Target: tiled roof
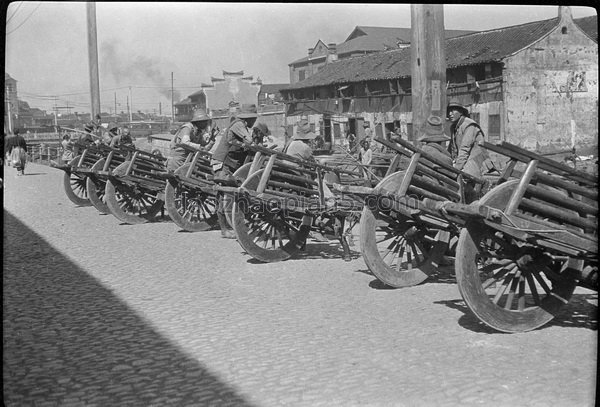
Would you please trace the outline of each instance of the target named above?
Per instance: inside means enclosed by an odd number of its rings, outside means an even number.
[[[597,16],[583,17],[585,18],[574,19],[574,22],[591,38],[597,42],[598,40],[598,27]]]
[[[173,105],[186,105],[191,104],[191,99],[188,97],[184,99],[179,102],[178,102]]]
[[[366,51],[370,52],[375,51],[383,51],[386,47],[389,49],[397,48],[397,44],[409,44],[412,39],[411,28],[376,27],[362,26],[357,26],[348,38],[342,43],[337,46],[337,54],[341,55],[356,52]],[[445,30],[446,38],[452,38],[458,36],[475,32],[466,30]]]
[[[261,93],[265,93],[274,94],[279,93],[280,89],[288,88],[289,84],[263,84],[261,87],[260,91]]]
[[[399,44],[409,44],[411,41],[411,28],[377,27],[357,26],[343,43],[337,44],[336,49],[337,55],[342,56],[355,53],[374,52],[383,51],[387,49],[396,49]],[[457,30],[445,30],[447,39],[462,35],[475,32],[477,31]],[[287,65],[295,65],[309,60],[308,55]],[[324,59],[325,55],[312,58],[316,60]]]
[[[559,19],[555,18],[525,24],[469,34],[446,40],[446,60],[448,68],[498,61],[522,49],[539,39],[557,26]],[[407,77],[411,76],[411,52],[410,47],[345,59],[325,65],[320,71],[301,82],[289,86],[288,89],[297,89],[336,84]],[[586,19],[585,24],[590,26],[594,25]],[[575,23],[579,23],[581,19],[574,19]],[[597,22],[597,16],[591,17]]]

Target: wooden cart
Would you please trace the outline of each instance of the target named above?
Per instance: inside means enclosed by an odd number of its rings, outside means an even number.
[[[105,195],[106,181],[113,170],[125,161],[131,155],[131,151],[118,148],[112,148],[102,144],[97,146],[106,153],[105,157],[100,158],[92,167],[81,171],[82,174],[86,175],[86,186],[88,197],[91,203],[100,213],[109,214],[110,211],[105,201]]]
[[[349,248],[343,233],[348,219],[357,219],[362,209],[362,201],[354,198],[351,194],[334,193],[328,194],[334,183],[347,183],[362,184],[364,180],[361,173],[299,159],[275,150],[245,143],[243,147],[255,153],[247,177],[240,187],[216,186],[215,189],[223,192],[233,200],[231,221],[239,242],[249,255],[262,262],[275,262],[288,259],[304,246],[311,231],[316,231],[337,238],[343,246],[345,260],[350,260]]]
[[[52,164],[52,167],[60,169],[64,171],[63,184],[67,197],[74,203],[79,206],[91,206],[87,186],[87,173],[99,159],[106,157],[108,151],[104,148],[95,144],[85,144],[77,142],[74,146],[83,152],[72,159],[69,163],[61,165]]]
[[[443,256],[447,252],[451,237],[458,237],[459,229],[455,223],[439,210],[440,205],[448,203],[464,203],[464,182],[469,179],[476,184],[480,194],[490,184],[489,180],[476,178],[458,170],[407,141],[400,140],[398,144],[379,139],[374,139],[397,153],[388,168],[385,178],[373,188],[349,187],[338,188],[342,191],[352,192],[363,197],[365,203],[360,222],[360,239],[363,258],[370,271],[381,281],[392,287],[404,287],[419,284],[436,272]]]
[[[138,224],[145,223],[155,218],[157,214],[163,210],[166,179],[162,174],[166,172],[166,158],[128,146],[122,146],[121,149],[130,153],[130,158],[114,168],[107,176],[104,199],[111,214],[121,221],[128,224]]]
[[[444,210],[463,224],[456,250],[456,278],[461,295],[472,312],[488,326],[503,332],[521,332],[538,328],[552,319],[563,305],[568,302],[576,286],[580,285],[597,291],[598,245],[597,226],[598,204],[598,182],[596,176],[578,171],[539,155],[507,143],[494,144],[484,143],[486,148],[511,159],[498,185],[477,202],[470,205],[447,205]]]
[[[165,174],[167,181],[165,189],[165,206],[170,217],[181,229],[192,232],[209,230],[217,226],[218,222],[216,213],[217,207],[217,196],[214,188],[213,174],[210,162],[212,154],[205,150],[197,150],[181,143],[179,146],[186,149],[189,153],[187,162],[173,173]],[[238,168],[233,175],[242,181],[246,177],[251,164],[247,163]]]

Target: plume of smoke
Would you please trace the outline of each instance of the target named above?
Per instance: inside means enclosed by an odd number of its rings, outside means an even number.
[[[157,91],[162,95],[169,99],[171,98],[171,87],[168,85],[170,81],[170,77],[162,72],[159,59],[141,55],[132,55],[121,52],[117,47],[114,42],[102,42],[100,49],[100,60],[103,71],[109,73],[114,79],[118,85],[126,85],[130,83],[141,84],[145,86],[155,86]],[[180,100],[180,93],[174,89],[173,98],[175,101]]]

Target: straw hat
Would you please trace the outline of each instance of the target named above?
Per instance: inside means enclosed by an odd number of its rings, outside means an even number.
[[[196,110],[193,115],[192,119],[189,121],[193,122],[208,121],[212,119],[204,112],[200,110]]]
[[[239,112],[236,116],[241,119],[250,118],[256,118],[258,117],[256,105],[254,104],[242,104],[240,108]]]
[[[444,133],[443,120],[438,116],[430,115],[425,124],[423,131],[425,134],[417,141],[424,142],[442,142],[451,140]]]
[[[262,123],[257,123],[255,126],[262,134],[266,136],[271,135],[271,133],[267,125],[261,122]]]

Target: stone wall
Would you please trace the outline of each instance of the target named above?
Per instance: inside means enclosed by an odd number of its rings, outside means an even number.
[[[505,60],[505,97],[506,115],[505,140],[529,149],[545,152],[574,147],[582,154],[597,150],[598,130],[598,46],[575,25],[570,17],[570,13],[564,14],[557,28],[544,38]]]

